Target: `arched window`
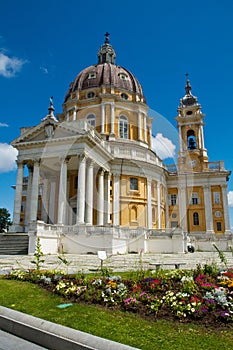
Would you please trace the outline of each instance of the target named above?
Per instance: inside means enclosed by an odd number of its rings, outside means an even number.
[[[137,221],[137,208],[138,207],[134,206],[131,208],[131,212],[130,219],[131,217],[131,222],[134,221],[134,222]]]
[[[122,138],[127,139],[128,137],[128,118],[122,115],[121,115],[119,119],[119,137]]]
[[[187,142],[188,148],[189,150],[193,150],[196,149],[196,139],[195,134],[193,130],[189,130],[187,133]]]
[[[194,212],[193,215],[193,225],[198,226],[199,224],[199,214],[196,212]]]
[[[93,114],[88,114],[86,118],[89,124],[94,127],[96,126],[96,116]]]

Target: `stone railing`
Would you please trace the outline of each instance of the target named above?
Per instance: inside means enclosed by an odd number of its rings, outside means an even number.
[[[208,162],[207,165],[207,169],[203,171],[211,172],[215,172],[215,171],[219,172],[226,171],[224,165],[224,161],[217,161],[213,162]],[[176,164],[169,164],[165,166],[169,174],[176,174],[178,171],[178,165]]]
[[[116,158],[122,158],[137,161],[142,161],[163,167],[164,167],[164,165],[162,161],[152,152],[148,151],[148,149],[139,146],[137,147],[134,142],[132,145],[128,143],[120,144],[110,144],[111,152],[114,156]]]

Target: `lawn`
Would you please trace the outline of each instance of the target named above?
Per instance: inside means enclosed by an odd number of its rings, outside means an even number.
[[[179,321],[159,320],[143,317],[138,314],[126,311],[122,311],[97,305],[87,305],[77,301],[70,307],[63,309],[56,308],[58,305],[67,301],[63,297],[49,292],[37,285],[28,282],[15,280],[7,280],[0,278],[0,304],[7,307],[38,317],[73,328],[122,343],[146,350],[154,350],[158,349],[163,350],[181,350],[185,349],[190,350],[216,350],[231,350],[233,342],[232,328],[222,327],[215,329],[192,323],[183,323]]]

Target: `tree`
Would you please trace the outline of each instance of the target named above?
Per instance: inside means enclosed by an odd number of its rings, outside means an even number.
[[[9,229],[9,227],[12,223],[10,219],[10,215],[9,211],[5,208],[0,208],[0,231],[1,233],[4,232]]]

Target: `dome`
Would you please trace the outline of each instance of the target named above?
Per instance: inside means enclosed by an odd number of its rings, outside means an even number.
[[[185,90],[186,92],[185,96],[181,99],[181,105],[184,105],[182,106],[187,107],[198,104],[198,102],[197,97],[193,96],[191,92],[192,86],[191,88],[190,82],[187,78],[186,83]]]
[[[97,88],[102,86],[111,86],[137,94],[144,100],[142,88],[135,76],[131,72],[124,68],[111,63],[106,62],[103,63],[87,67],[79,73],[74,82],[71,84],[66,96],[65,101],[69,99],[70,95],[76,91],[81,91],[87,89],[93,88]]]
[[[68,91],[65,98],[65,102],[69,99],[72,94],[77,91],[79,92],[87,89],[94,88],[99,88],[102,86],[109,86],[136,94],[137,94],[142,102],[146,102],[143,93],[142,88],[140,84],[136,78],[131,72],[124,68],[115,64],[115,59],[116,55],[114,50],[109,42],[108,33],[105,34],[106,37],[105,42],[100,48],[98,54],[98,64],[90,66],[84,69],[77,75],[76,79],[72,82]]]

